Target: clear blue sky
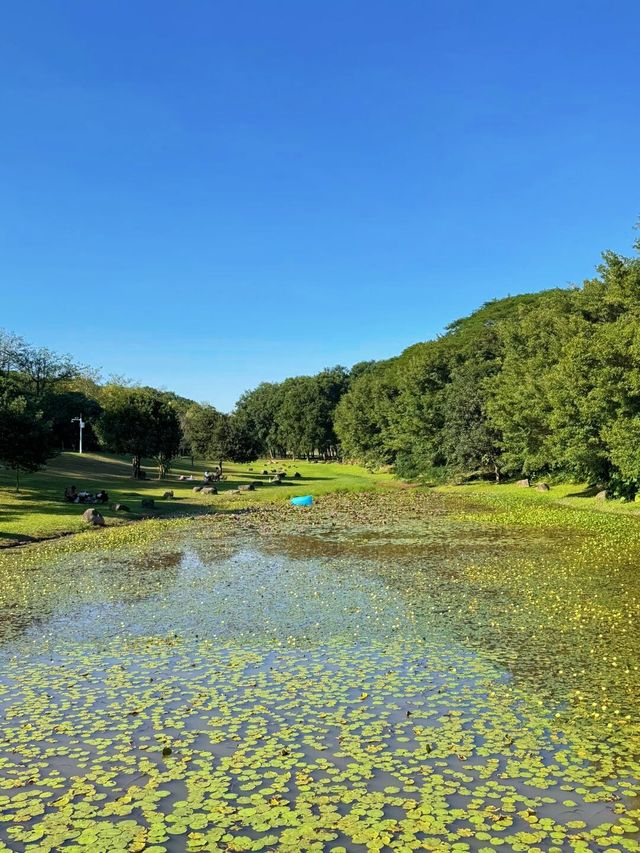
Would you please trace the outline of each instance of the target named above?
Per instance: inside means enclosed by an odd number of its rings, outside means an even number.
[[[439,332],[447,323],[493,297],[566,284],[590,276],[604,247],[630,253],[640,208],[640,62],[640,4],[635,0],[536,2],[360,0],[213,2],[19,0],[3,6],[0,42],[0,326],[101,368],[229,409],[240,393],[258,382],[394,354]]]

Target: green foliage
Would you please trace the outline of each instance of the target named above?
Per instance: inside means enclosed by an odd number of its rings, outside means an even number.
[[[19,387],[9,379],[0,379],[0,463],[14,471],[16,476],[16,489],[20,489],[20,473],[36,472],[55,453],[52,446],[53,435],[50,424],[45,420],[42,412],[32,398],[21,393]]]
[[[281,383],[263,383],[254,390],[246,393],[239,400],[233,415],[235,422],[251,440],[253,452],[266,454],[272,457],[290,455],[294,457],[320,455],[333,458],[338,457],[338,442],[334,429],[334,412],[349,383],[349,374],[344,368],[337,366],[320,372],[314,376],[303,376],[290,378]]]

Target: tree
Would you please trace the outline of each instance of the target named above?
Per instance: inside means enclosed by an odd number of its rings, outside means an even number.
[[[245,392],[240,398],[234,411],[234,416],[243,426],[245,433],[251,435],[257,455],[264,454],[272,458],[284,455],[285,451],[283,440],[278,428],[277,415],[283,400],[284,392],[284,383],[263,383],[251,391]]]
[[[132,455],[132,474],[135,479],[140,477],[142,457],[152,457],[158,462],[159,479],[165,476],[172,460],[178,454],[182,436],[178,414],[171,404],[166,401],[161,393],[149,388],[127,387],[111,385],[105,388],[103,398],[103,412],[96,426],[96,431],[103,445],[113,452]]]
[[[334,425],[342,456],[354,460],[360,460],[366,465],[375,466],[392,463],[396,457],[389,437],[390,415],[397,392],[397,386],[393,377],[393,361],[377,363],[369,369],[359,371],[351,382],[349,389],[341,398],[334,412]]]
[[[444,398],[444,422],[442,428],[442,448],[446,463],[451,472],[460,472],[466,475],[475,472],[481,473],[488,468],[493,471],[496,482],[500,481],[500,435],[487,418],[486,407],[487,397],[486,374],[487,370],[486,365],[469,361],[454,372],[446,388]]]
[[[0,375],[7,377],[13,371],[18,369],[27,348],[27,345],[23,339],[13,334],[0,329]]]
[[[212,436],[221,415],[212,405],[194,403],[185,412],[182,420],[183,432],[192,454],[204,458],[209,457]]]
[[[21,349],[17,362],[17,369],[24,377],[28,385],[30,393],[38,398],[58,383],[62,381],[71,379],[79,375],[83,369],[76,365],[68,355],[60,356],[43,347],[38,348],[26,346]]]
[[[28,397],[20,393],[13,382],[4,380],[0,386],[0,462],[16,472],[16,491],[20,491],[20,474],[38,471],[55,453],[52,446],[52,432],[50,423],[45,420],[43,413]]]

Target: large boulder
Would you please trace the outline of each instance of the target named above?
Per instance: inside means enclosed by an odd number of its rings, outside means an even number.
[[[518,481],[514,484],[518,487],[525,488],[529,488],[530,484],[529,478],[525,478]]]
[[[550,488],[548,484],[544,482],[543,482],[536,484],[536,490],[543,492],[547,492],[551,489]]]
[[[198,493],[202,491],[204,487],[200,486],[195,486],[191,489],[194,493]]]
[[[600,490],[595,496],[596,500],[603,501],[604,501],[608,498],[608,494],[607,490]]]
[[[238,487],[238,491],[241,492],[254,491],[256,486],[252,483],[250,483],[245,485],[241,485]]]
[[[154,498],[143,498],[141,501],[141,507],[147,509],[154,508],[155,506],[155,502]]]
[[[82,517],[85,522],[93,526],[105,526],[105,521],[102,515],[95,508],[91,508],[84,511]]]
[[[218,491],[216,487],[203,487],[201,490],[202,494],[218,494]]]

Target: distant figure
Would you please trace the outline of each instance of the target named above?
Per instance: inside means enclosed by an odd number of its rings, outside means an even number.
[[[97,502],[102,504],[107,503],[108,499],[108,493],[104,490],[102,490],[97,493],[95,497],[96,501]]]
[[[69,502],[78,503],[79,501],[78,494],[75,486],[73,485],[66,488],[64,494],[65,500]]]

